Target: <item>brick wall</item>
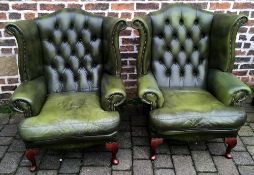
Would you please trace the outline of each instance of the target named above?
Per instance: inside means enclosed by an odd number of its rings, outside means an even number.
[[[177,3],[175,2],[187,3],[200,8],[219,13],[225,13],[244,14],[249,17],[249,21],[247,25],[241,28],[237,36],[236,53],[236,60],[234,72],[241,80],[253,86],[254,86],[254,2],[246,0],[239,1],[223,0],[217,1],[213,0],[209,1],[205,0],[200,1],[194,0],[175,0],[177,1],[171,0],[166,1],[160,0],[148,0],[142,1],[132,0],[113,1],[115,0],[102,1],[68,0],[32,0],[28,1],[20,0],[15,1],[0,1],[0,65],[2,59],[5,68],[7,64],[4,59],[15,60],[17,57],[17,46],[14,38],[4,32],[4,23],[8,21],[13,21],[23,19],[32,19],[66,7],[73,8],[80,8],[101,15],[106,16],[121,17],[130,20],[136,16],[145,14],[151,11],[157,10],[167,3]],[[129,96],[135,96],[136,82],[136,71],[135,67],[137,55],[138,39],[138,32],[130,28],[129,28],[121,33],[120,42],[120,46],[122,58],[122,77],[128,90]],[[6,74],[0,70],[0,99],[8,98],[19,83],[18,77],[19,77],[17,73]]]

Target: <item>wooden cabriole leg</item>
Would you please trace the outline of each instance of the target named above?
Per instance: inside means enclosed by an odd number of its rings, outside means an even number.
[[[227,137],[229,138],[225,138],[225,143],[228,145],[226,150],[225,157],[229,159],[232,159],[231,151],[237,144],[237,138],[235,137]]]
[[[106,145],[105,145],[107,150],[111,152],[112,154],[112,156],[111,161],[112,165],[118,165],[119,164],[119,160],[117,159],[116,155],[118,151],[119,147],[118,143],[114,142],[110,142],[112,143],[106,143]]]
[[[150,143],[151,151],[151,155],[150,160],[155,160],[156,158],[156,151],[157,147],[161,144],[163,144],[163,138],[151,138]]]
[[[25,154],[26,157],[31,163],[30,171],[33,172],[37,170],[37,168],[35,156],[37,156],[39,153],[39,149],[28,149]]]

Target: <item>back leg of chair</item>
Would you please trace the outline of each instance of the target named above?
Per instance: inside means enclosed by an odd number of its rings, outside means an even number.
[[[111,161],[112,165],[118,165],[119,163],[119,161],[116,156],[118,151],[119,147],[118,143],[114,142],[109,142],[111,143],[106,143],[106,145],[105,145],[107,150],[111,152],[112,154],[112,156]]]
[[[35,149],[28,149],[25,154],[26,157],[31,163],[30,171],[33,172],[37,170],[37,168],[35,156],[37,156],[39,153],[39,149],[33,148]]]
[[[161,144],[163,144],[163,138],[151,138],[150,143],[151,151],[151,155],[150,160],[155,160],[156,158],[156,151],[157,147]]]
[[[225,142],[227,145],[226,154],[225,152],[225,157],[229,159],[232,159],[231,151],[237,144],[237,138],[235,137],[227,137],[229,138],[225,138]]]

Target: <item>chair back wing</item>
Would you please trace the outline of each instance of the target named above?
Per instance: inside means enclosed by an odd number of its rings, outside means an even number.
[[[44,17],[36,19],[43,50],[43,56],[44,74],[46,78],[49,93],[67,91],[90,91],[97,90],[102,69],[103,58],[102,47],[102,38],[103,36],[102,31],[103,17],[93,15],[81,10],[65,9]]]
[[[209,48],[209,35],[213,17],[212,13],[201,10],[195,9],[190,6],[180,4],[174,5],[156,12],[150,13],[152,30],[152,44],[151,65],[151,69],[160,87],[204,87],[206,84],[206,78],[208,66]]]

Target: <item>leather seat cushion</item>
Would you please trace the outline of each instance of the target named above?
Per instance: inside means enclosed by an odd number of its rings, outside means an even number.
[[[20,134],[23,140],[29,142],[43,141],[54,140],[75,137],[85,137],[98,136],[103,139],[103,135],[108,135],[116,132],[119,124],[120,120],[118,112],[111,112],[105,111],[101,108],[98,94],[94,92],[85,93],[81,92],[75,93],[69,92],[64,93],[58,93],[50,94],[47,99],[42,109],[40,114],[37,116],[25,119],[20,125],[19,130],[20,130]]]
[[[172,89],[166,88],[162,90],[165,100],[164,105],[161,109],[156,109],[150,112],[150,122],[152,129],[158,132],[170,133],[170,131],[189,131],[191,132],[200,130],[205,131],[211,130],[215,131],[220,129],[221,131],[238,129],[242,125],[243,125],[246,119],[246,113],[239,107],[232,107],[226,106],[219,101],[207,91],[198,88],[194,88]]]

